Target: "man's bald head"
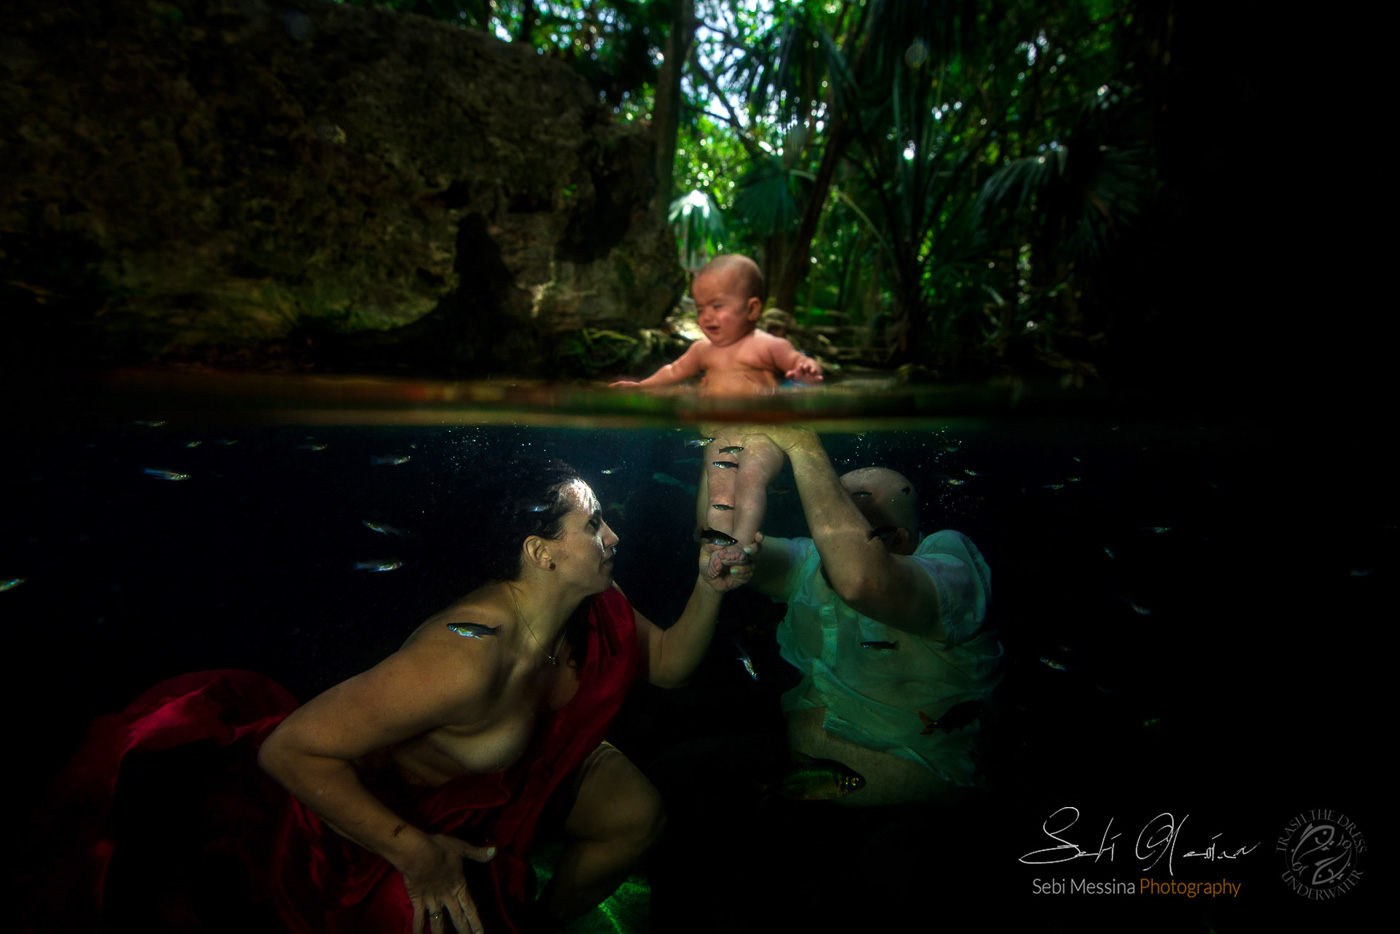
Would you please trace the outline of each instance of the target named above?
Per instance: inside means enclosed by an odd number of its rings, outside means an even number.
[[[910,552],[918,543],[918,507],[917,494],[912,483],[900,473],[886,468],[871,467],[851,471],[841,477],[841,482],[871,526],[876,529],[886,526],[894,526],[905,529],[908,533]]]

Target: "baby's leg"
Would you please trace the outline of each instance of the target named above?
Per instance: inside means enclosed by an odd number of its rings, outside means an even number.
[[[736,540],[736,549],[753,544],[766,512],[767,485],[780,470],[783,462],[783,453],[765,436],[720,432],[707,448],[705,472],[708,528],[723,532]],[[709,572],[712,578],[723,572],[722,559],[732,555],[727,551],[712,556]]]
[[[738,454],[742,451],[741,437],[737,434],[714,429],[702,429],[712,440],[704,449],[702,475],[697,509],[700,531],[713,530],[735,538],[734,527],[739,511],[737,507],[741,468]],[[742,550],[745,541],[739,540],[737,544],[716,550],[711,556],[708,576],[715,578],[724,572],[725,563],[744,563],[747,559]]]
[[[701,530],[712,529],[737,538],[734,533],[738,504],[740,461],[737,455],[742,449],[740,435],[717,431],[702,453],[706,498],[700,519]],[[739,544],[748,543],[740,538]]]
[[[766,513],[767,487],[782,468],[784,456],[781,450],[764,435],[749,435],[742,439],[741,450],[737,454],[740,465],[738,470],[732,535],[740,545],[748,545],[754,542]]]

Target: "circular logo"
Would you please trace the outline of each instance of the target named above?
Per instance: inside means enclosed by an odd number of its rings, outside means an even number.
[[[1282,855],[1285,864],[1282,879],[1295,893],[1314,900],[1332,899],[1352,889],[1361,880],[1360,856],[1366,852],[1365,840],[1354,822],[1344,814],[1324,809],[1305,811],[1289,822],[1277,842],[1276,851]]]

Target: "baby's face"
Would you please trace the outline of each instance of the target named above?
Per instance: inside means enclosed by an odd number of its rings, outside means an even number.
[[[742,286],[742,278],[736,271],[706,273],[696,278],[692,286],[692,295],[696,304],[699,326],[714,346],[722,347],[735,343],[753,331],[761,309],[761,303],[757,297],[744,296]]]

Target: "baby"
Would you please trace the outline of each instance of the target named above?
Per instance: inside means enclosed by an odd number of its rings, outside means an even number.
[[[763,305],[764,282],[757,264],[742,255],[722,255],[711,261],[696,274],[692,287],[699,325],[706,336],[694,342],[680,358],[642,381],[617,381],[611,386],[661,386],[675,384],[702,373],[701,390],[703,394],[729,396],[767,394],[776,391],[781,378],[811,381],[822,380],[819,364],[797,351],[789,341],[756,328]],[[766,510],[766,487],[782,466],[783,454],[764,434],[750,435],[716,430],[703,455],[707,491],[698,507],[704,514],[700,524],[718,545],[752,545]],[[710,573],[717,574],[718,555]]]

